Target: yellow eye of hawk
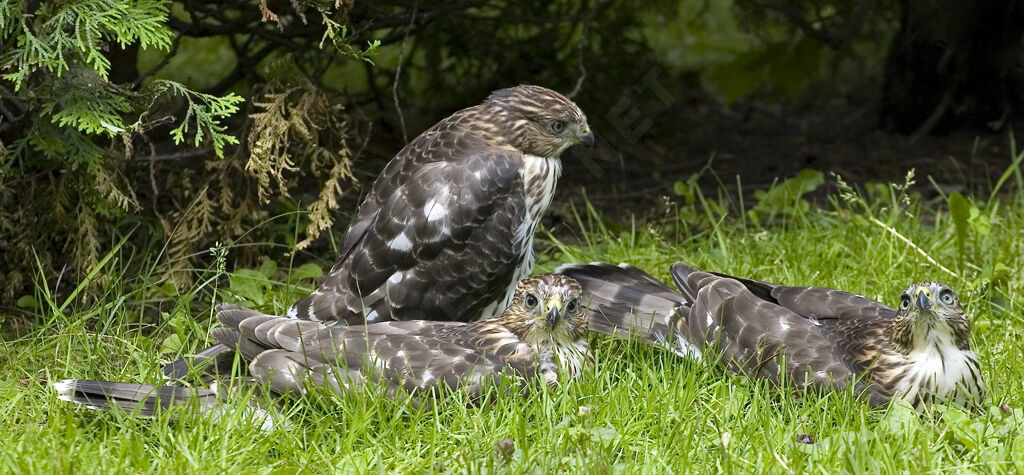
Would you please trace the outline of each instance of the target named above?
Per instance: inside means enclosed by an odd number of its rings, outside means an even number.
[[[562,120],[555,120],[551,122],[549,126],[552,132],[556,133],[560,133],[564,130],[566,126],[566,122]]]
[[[533,308],[537,306],[539,302],[538,303],[538,298],[534,295],[529,293],[526,297],[525,302],[527,307],[529,308]]]

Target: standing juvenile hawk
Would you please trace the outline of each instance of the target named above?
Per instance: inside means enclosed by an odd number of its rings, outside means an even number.
[[[525,279],[518,284],[511,306],[501,315],[470,323],[443,321],[397,321],[363,325],[339,326],[266,315],[234,305],[223,305],[217,315],[224,327],[215,329],[211,335],[223,345],[237,349],[248,366],[249,374],[276,394],[303,394],[311,383],[338,392],[357,390],[368,382],[385,385],[388,395],[417,393],[441,385],[461,389],[475,397],[483,388],[509,376],[531,379],[539,374],[550,388],[579,376],[590,357],[586,339],[585,301],[579,282],[559,274],[544,274]],[[183,403],[195,396],[201,408],[217,407],[221,398],[214,390],[85,380],[64,380],[54,385],[62,399],[102,410],[115,405],[151,417],[158,408]]]
[[[561,169],[560,154],[572,145],[595,143],[585,116],[575,104],[557,92],[538,86],[519,86],[493,92],[482,104],[458,111],[421,134],[396,155],[378,176],[341,244],[340,257],[318,290],[289,309],[288,316],[318,321],[354,324],[416,319],[468,321],[498,314],[509,304],[517,281],[530,274],[534,262],[533,233],[552,199]]]
[[[699,271],[681,262],[671,266],[672,277],[682,295],[635,267],[605,264],[569,265],[557,270],[580,281],[592,295],[590,328],[595,331],[620,336],[637,335],[649,343],[670,348],[680,354],[713,357],[733,371],[778,382],[783,375],[795,386],[838,390],[852,383],[873,407],[900,398],[919,408],[939,398],[970,407],[982,402],[986,393],[979,363],[969,344],[970,324],[955,293],[946,285],[935,282],[922,282],[910,285],[901,295],[898,310],[850,292],[818,287],[791,287]]]

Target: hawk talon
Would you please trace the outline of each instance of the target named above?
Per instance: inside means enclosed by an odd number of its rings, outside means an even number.
[[[546,385],[549,390],[556,390],[560,388],[560,383],[558,379],[558,375],[554,373],[544,373],[543,377],[545,381]]]

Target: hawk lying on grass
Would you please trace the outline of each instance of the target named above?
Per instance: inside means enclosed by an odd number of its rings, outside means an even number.
[[[388,395],[416,393],[443,385],[478,395],[482,388],[510,376],[530,379],[539,374],[550,388],[577,377],[591,357],[584,336],[586,329],[583,294],[579,282],[559,274],[543,274],[520,281],[511,306],[501,315],[471,323],[427,321],[408,321],[332,327],[321,323],[266,315],[234,305],[223,305],[217,315],[224,327],[215,329],[211,335],[223,345],[238,349],[252,377],[275,394],[303,394],[311,383],[337,392],[357,390],[366,383],[385,385]],[[54,385],[61,399],[103,410],[115,405],[143,416],[152,416],[158,408],[185,403],[195,396],[201,408],[212,408],[221,402],[217,392],[207,389],[68,379]]]
[[[936,400],[951,401],[964,406],[975,406],[984,400],[985,390],[979,363],[969,344],[970,324],[953,290],[938,282],[921,282],[908,286],[901,295],[898,310],[852,293],[820,287],[791,287],[700,271],[680,262],[670,268],[681,295],[635,266],[599,264],[563,266],[557,271],[576,279],[593,295],[590,310],[590,329],[627,338],[633,333],[651,344],[667,347],[682,355],[714,357],[733,371],[777,382],[783,377],[798,387],[813,387],[839,391],[851,384],[873,407],[901,398],[919,409]]]

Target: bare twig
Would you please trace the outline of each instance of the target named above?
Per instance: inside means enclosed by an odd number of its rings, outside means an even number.
[[[582,34],[577,45],[578,53],[580,74],[572,90],[568,93],[567,97],[573,99],[580,91],[587,76],[587,71],[585,66],[584,47],[589,36],[590,27],[593,19],[593,13],[597,10],[592,8],[587,8],[588,13],[584,20]]]
[[[212,148],[206,147],[208,148],[203,148],[165,154],[153,154],[145,156],[136,155],[133,160],[140,161],[168,161],[181,160],[195,158],[207,155],[213,152]]]
[[[366,148],[372,135],[373,126],[373,122],[368,122],[366,136],[359,148],[353,156],[353,161],[357,161],[359,159]]]
[[[0,130],[5,130],[13,124],[25,117],[28,112],[29,108],[28,102],[18,96],[12,91],[0,84],[0,111],[4,117],[0,117],[0,126],[4,126]],[[2,103],[6,100],[9,106],[18,110],[13,111]],[[3,118],[6,118],[8,123],[3,125]]]
[[[392,93],[395,107],[399,117],[403,138],[403,142],[408,143],[408,137],[406,125],[403,112],[400,105],[397,91],[407,42],[409,37],[409,33],[414,25],[419,2],[414,3],[414,4],[409,24],[406,29],[405,34],[400,51],[393,84]]]
[[[925,251],[908,238],[904,236],[895,229],[887,225],[883,222],[872,216],[867,216],[870,222],[879,226],[901,241],[908,245],[933,265],[955,278],[961,278],[958,274],[940,264]]]
[[[132,84],[132,89],[137,90],[144,80],[163,69],[177,53],[182,38],[190,27],[186,27],[184,31],[180,31],[175,35],[170,48],[159,63],[147,71],[139,75],[139,76]]]
[[[158,207],[160,193],[156,178],[157,160],[149,160],[149,176],[151,189],[152,193],[151,200],[152,211],[158,219],[167,235],[169,235],[172,229],[170,224],[163,215]],[[141,136],[146,142],[150,149],[150,156],[157,156],[155,146],[148,136],[143,133]]]

